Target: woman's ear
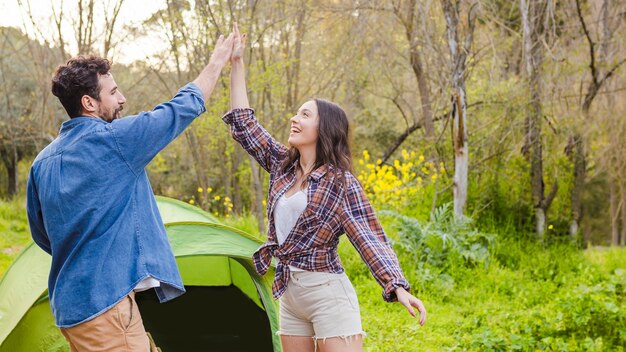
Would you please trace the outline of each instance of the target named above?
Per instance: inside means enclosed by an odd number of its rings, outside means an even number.
[[[88,95],[83,95],[81,99],[81,104],[84,111],[91,113],[96,111],[97,110],[97,106],[94,98]]]

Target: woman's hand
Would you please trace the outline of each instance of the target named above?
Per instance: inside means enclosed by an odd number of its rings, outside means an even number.
[[[412,308],[414,307],[418,309],[419,313],[419,324],[423,326],[426,320],[426,310],[423,304],[423,302],[412,295],[403,288],[400,287],[395,290],[395,292],[398,299],[398,302],[405,306],[409,313],[414,317],[416,316],[415,310]]]
[[[233,50],[231,56],[231,62],[233,62],[242,59],[244,54],[246,41],[246,34],[241,35],[239,31],[237,23],[235,23],[233,27],[233,33],[234,37]]]

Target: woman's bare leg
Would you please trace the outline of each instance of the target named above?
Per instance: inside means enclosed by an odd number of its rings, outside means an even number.
[[[283,352],[315,352],[315,347],[313,337],[301,336],[281,335],[281,343],[283,348]]]
[[[317,351],[322,352],[363,352],[363,340],[361,334],[356,334],[358,335],[354,335],[343,337],[321,338],[317,339]]]

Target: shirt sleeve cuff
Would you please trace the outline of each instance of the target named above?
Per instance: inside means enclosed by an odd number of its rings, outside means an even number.
[[[223,121],[228,124],[232,124],[244,118],[249,117],[254,115],[254,109],[250,108],[235,108],[226,113],[222,118]]]
[[[388,302],[393,302],[397,301],[397,297],[395,291],[397,288],[402,287],[408,292],[410,292],[410,286],[407,280],[403,278],[394,279],[387,283],[383,288],[383,299]]]
[[[206,112],[206,108],[203,94],[199,87],[195,84],[191,82],[183,86],[179,91],[179,93],[188,92],[198,99],[199,105],[197,112],[198,116],[205,112]]]

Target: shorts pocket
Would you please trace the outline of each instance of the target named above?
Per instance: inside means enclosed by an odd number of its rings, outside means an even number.
[[[292,281],[297,285],[303,288],[311,289],[312,288],[317,288],[325,286],[329,286],[331,280],[327,274],[323,272],[312,272],[305,271],[301,272],[292,272]]]
[[[346,302],[352,310],[359,310],[358,298],[355,290],[348,277],[344,275],[344,277],[337,281],[342,290],[340,293],[343,295],[343,299],[340,301],[348,301]]]

